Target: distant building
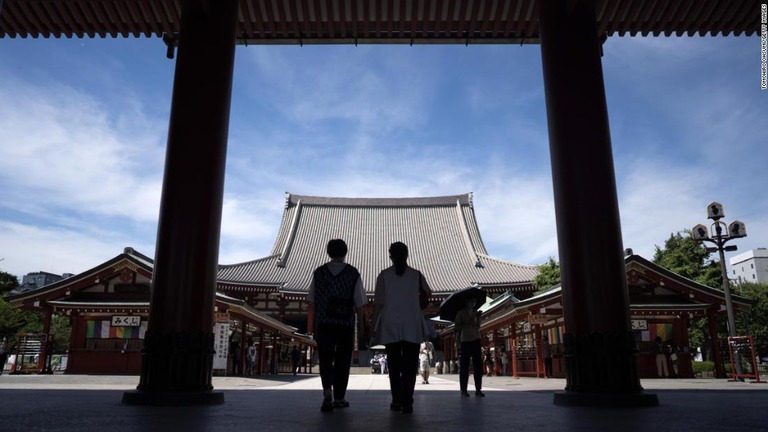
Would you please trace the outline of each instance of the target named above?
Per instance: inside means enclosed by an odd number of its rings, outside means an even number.
[[[738,255],[730,258],[731,272],[731,278],[741,282],[758,283],[768,283],[768,248],[758,248]]]
[[[41,271],[39,272],[33,272],[23,276],[22,281],[19,287],[15,289],[12,293],[21,293],[40,288],[67,278],[74,275],[71,273],[65,273],[61,275]]]

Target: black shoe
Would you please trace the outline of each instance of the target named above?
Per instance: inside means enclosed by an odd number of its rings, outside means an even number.
[[[402,413],[408,414],[413,413],[413,406],[411,405],[407,405],[409,406],[402,406]]]
[[[402,409],[402,407],[400,403],[398,403],[392,402],[390,405],[390,410],[395,411],[401,411]]]
[[[462,391],[461,394],[462,397],[470,397],[469,393],[466,391]]]
[[[479,397],[485,397],[485,395],[482,391],[478,390],[475,393],[476,396]]]
[[[345,408],[350,406],[349,402],[344,399],[339,399],[341,400],[335,400],[333,403],[333,407],[336,408]]]
[[[321,412],[325,413],[330,412],[332,412],[334,408],[333,402],[329,399],[324,399],[322,404],[321,407]]]

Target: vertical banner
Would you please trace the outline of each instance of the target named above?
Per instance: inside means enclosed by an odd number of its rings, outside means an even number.
[[[226,321],[220,318],[218,313],[216,317],[216,322],[214,326],[214,346],[215,354],[213,360],[213,369],[226,370],[227,366],[228,351],[229,345],[229,323],[228,314],[222,314],[226,316]]]

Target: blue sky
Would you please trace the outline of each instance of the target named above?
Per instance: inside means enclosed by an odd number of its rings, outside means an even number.
[[[473,192],[476,215],[490,255],[524,264],[539,264],[558,254],[539,46],[495,45],[491,46],[238,46],[236,56],[220,256],[223,265],[267,256],[279,227],[286,193],[347,197],[437,196]],[[153,257],[174,67],[159,39],[0,39],[0,260],[0,269],[19,276],[36,271],[78,273],[117,255],[127,245]],[[613,38],[605,43],[603,63],[625,246],[648,258],[672,233],[706,222],[706,205],[715,200],[725,205],[726,219],[746,222],[749,236],[736,242],[740,252],[768,245],[768,145],[768,92],[760,90],[760,37]]]

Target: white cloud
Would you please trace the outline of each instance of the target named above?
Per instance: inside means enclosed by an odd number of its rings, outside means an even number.
[[[271,198],[262,190],[260,194],[253,193],[249,195],[229,194],[225,195],[223,206],[219,262],[224,264],[248,261],[267,256],[276,237],[282,215],[280,211],[282,208],[279,194],[275,193]]]
[[[14,102],[0,104],[0,129],[3,133],[0,143],[0,182],[11,185],[3,205],[22,209],[29,207],[36,209],[36,218],[46,215],[55,219],[59,207],[84,214],[95,214],[124,217],[129,220],[146,222],[157,220],[163,152],[158,135],[163,132],[161,128],[131,108],[124,114],[111,115],[102,103],[90,96],[60,85],[36,86],[25,82],[5,80],[0,87],[0,100]]]
[[[21,280],[22,276],[30,272],[43,271],[56,274],[69,273],[79,273],[89,269],[120,254],[124,247],[131,246],[139,252],[152,257],[154,253],[153,245],[127,238],[121,232],[104,231],[97,233],[55,228],[48,229],[32,225],[9,222],[0,220],[0,258],[5,258],[0,264],[0,269],[15,275]]]
[[[628,167],[619,186],[620,207],[624,246],[651,260],[656,245],[662,246],[669,235],[693,226],[697,223],[698,209],[703,211],[705,204],[701,204],[710,185],[705,173],[697,169],[686,168],[655,159],[650,158],[635,161]]]
[[[398,53],[377,51],[375,55],[370,55],[371,49],[345,46],[302,48],[306,56],[296,56],[292,49],[243,51],[252,57],[245,62],[254,62],[263,79],[256,80],[265,87],[251,86],[256,98],[266,98],[273,103],[272,108],[276,109],[300,127],[314,126],[331,121],[343,121],[354,130],[373,132],[389,131],[394,128],[413,128],[424,123],[429,113],[423,106],[432,86],[425,69],[414,63],[414,57],[398,55]]]
[[[525,264],[539,264],[558,254],[540,66],[532,51],[492,47],[466,48],[348,47],[238,47],[222,225],[220,263],[235,263],[268,255],[283,212],[284,193],[355,197],[431,196],[474,192],[475,209],[483,238],[491,255]],[[112,58],[109,70],[120,70],[121,92],[111,100],[102,89],[75,88],[51,77],[33,80],[0,69],[0,184],[4,192],[0,207],[0,245],[15,254],[0,252],[2,268],[61,272],[87,269],[131,246],[151,257],[158,213],[168,107],[157,108],[156,80]],[[712,199],[724,202],[729,215],[747,222],[749,236],[738,243],[741,250],[768,244],[766,180],[761,174],[766,159],[766,107],[743,86],[722,77],[737,72],[721,61],[715,79],[703,71],[701,57],[714,51],[688,39],[620,39],[609,40],[604,58],[609,94],[624,244],[651,259],[654,245],[663,243],[670,233],[704,221],[703,208]],[[728,159],[728,150],[746,157]],[[108,87],[109,77],[102,74],[98,80]]]
[[[557,258],[556,223],[554,208],[552,181],[545,170],[544,174],[532,175],[522,172],[495,172],[480,180],[474,196],[475,210],[483,239],[490,255],[525,264],[541,264],[551,256]]]

